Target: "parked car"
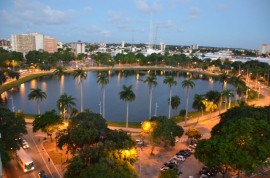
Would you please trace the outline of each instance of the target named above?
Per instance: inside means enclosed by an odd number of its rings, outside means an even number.
[[[169,167],[165,166],[164,166],[159,170],[161,171],[165,171],[171,169]]]
[[[25,149],[29,148],[29,145],[27,141],[23,139],[22,140],[22,147]]]
[[[38,175],[39,178],[48,178],[48,176],[46,175],[44,170],[41,170]]]
[[[136,142],[137,145],[142,147],[143,145],[144,147],[144,141],[137,139]]]
[[[189,157],[192,153],[188,150],[187,149],[185,150],[181,150],[177,153],[175,154],[177,155],[181,155],[185,157],[185,158]]]
[[[216,167],[211,167],[206,166],[202,167],[202,168],[199,173],[202,175],[205,175],[209,177],[213,177],[216,176],[216,175],[219,171],[220,170]]]
[[[179,161],[185,161],[185,157],[181,155],[176,155],[171,159],[175,159]]]
[[[171,169],[177,166],[176,164],[172,163],[166,163],[162,166],[165,167],[169,167]]]

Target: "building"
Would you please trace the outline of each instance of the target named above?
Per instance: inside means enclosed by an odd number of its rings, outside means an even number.
[[[197,50],[198,48],[198,44],[192,44],[190,48],[193,50]]]
[[[77,55],[82,53],[85,54],[86,54],[85,49],[85,43],[82,43],[81,41],[77,41],[79,42],[71,43],[71,45],[72,51]]]
[[[166,45],[164,43],[160,43],[160,49],[161,51],[165,51]]]
[[[10,50],[11,46],[10,41],[9,40],[1,39],[0,40],[0,47],[1,47],[6,50]]]
[[[43,50],[44,50],[44,35],[39,33],[32,33],[32,34],[35,38],[35,42],[36,50],[35,48],[36,51]]]
[[[124,48],[125,46],[125,42],[123,40],[121,43],[121,48]]]
[[[44,51],[47,51],[49,53],[53,53],[58,51],[57,48],[57,42],[56,38],[44,37]]]
[[[269,54],[270,52],[270,46],[267,44],[262,44],[260,47],[259,51],[259,55],[265,54]]]
[[[35,40],[35,36],[34,36],[30,34],[16,34],[11,36],[11,43],[12,49],[13,51],[22,52],[20,53],[26,54],[30,51],[36,50]]]

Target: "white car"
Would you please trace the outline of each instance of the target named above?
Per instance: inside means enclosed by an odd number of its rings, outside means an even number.
[[[183,156],[179,155],[175,155],[172,159],[175,159],[179,161],[185,161],[185,158]]]
[[[160,171],[165,171],[171,169],[169,167],[165,166],[161,168]]]
[[[27,141],[23,139],[22,142],[22,147],[25,149],[29,148],[29,145]]]

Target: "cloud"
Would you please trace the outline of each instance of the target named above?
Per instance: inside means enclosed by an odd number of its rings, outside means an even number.
[[[89,6],[85,6],[84,8],[84,12],[88,13],[92,11],[92,8]]]
[[[160,28],[172,28],[174,26],[174,22],[171,20],[166,20],[168,21],[161,22],[157,22],[157,26]]]
[[[161,7],[160,4],[156,3],[158,2],[151,3],[153,4],[149,4],[144,0],[135,0],[135,4],[138,10],[145,13],[149,13],[151,12],[153,13],[161,11]]]
[[[25,0],[14,0],[14,6],[16,7],[8,12],[8,16],[2,17],[4,21],[8,24],[10,24],[10,21],[14,21],[20,23],[28,23],[36,25],[50,25],[61,24],[65,24],[69,22],[73,19],[74,15],[74,11],[72,10],[63,11],[51,8],[51,7],[39,2],[31,2],[31,3]],[[2,15],[6,12],[1,12]]]
[[[198,19],[199,17],[200,9],[196,7],[192,7],[190,11],[189,16],[191,19]]]
[[[185,32],[185,29],[183,27],[179,27],[179,29],[178,27],[176,31],[178,32],[182,32],[180,33]]]
[[[124,29],[129,29],[127,30],[131,29],[131,20],[130,18],[123,15],[117,12],[113,11],[109,11],[107,12],[108,18],[109,23],[110,23],[117,28]]]
[[[104,30],[96,26],[91,26],[91,27],[87,29],[87,32],[96,34],[101,35],[104,37],[111,37],[111,32],[107,30]]]

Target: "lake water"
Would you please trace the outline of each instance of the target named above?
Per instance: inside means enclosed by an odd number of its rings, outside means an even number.
[[[176,115],[180,110],[185,109],[186,95],[186,90],[182,88],[182,81],[191,76],[194,78],[195,88],[190,90],[189,97],[189,111],[195,111],[192,107],[193,98],[195,94],[204,94],[210,90],[222,91],[222,87],[221,82],[212,80],[211,77],[200,74],[195,74],[184,72],[160,71],[108,71],[109,75],[109,83],[106,87],[106,99],[105,103],[106,115],[106,119],[112,121],[125,121],[126,111],[126,103],[119,98],[119,93],[122,89],[122,85],[133,85],[132,89],[136,96],[135,100],[129,104],[129,122],[136,122],[148,119],[149,107],[149,86],[142,81],[151,73],[156,73],[158,85],[153,89],[152,106],[152,115],[154,115],[156,110],[157,116],[168,116],[168,110],[169,88],[163,81],[166,75],[174,75],[178,84],[172,87],[172,96],[176,95],[180,96],[181,102],[177,110],[172,110],[170,115]],[[58,111],[56,105],[57,100],[61,94],[66,93],[77,99],[76,100],[76,108],[80,111],[80,87],[76,79],[74,79],[72,75],[66,75],[59,79],[55,76],[51,76],[41,77],[22,84],[16,88],[5,93],[4,96],[8,98],[3,105],[11,109],[12,111],[12,97],[13,99],[13,106],[15,106],[15,112],[19,109],[23,110],[24,113],[37,114],[37,105],[35,100],[28,100],[28,95],[31,89],[38,87],[47,93],[47,99],[42,101],[40,105],[41,109],[41,113],[54,109]],[[84,109],[89,109],[96,113],[100,113],[100,108],[99,104],[102,100],[102,93],[101,88],[97,83],[97,78],[98,72],[90,71],[86,79],[83,83],[83,103]],[[227,85],[227,88],[234,89],[233,85]]]

